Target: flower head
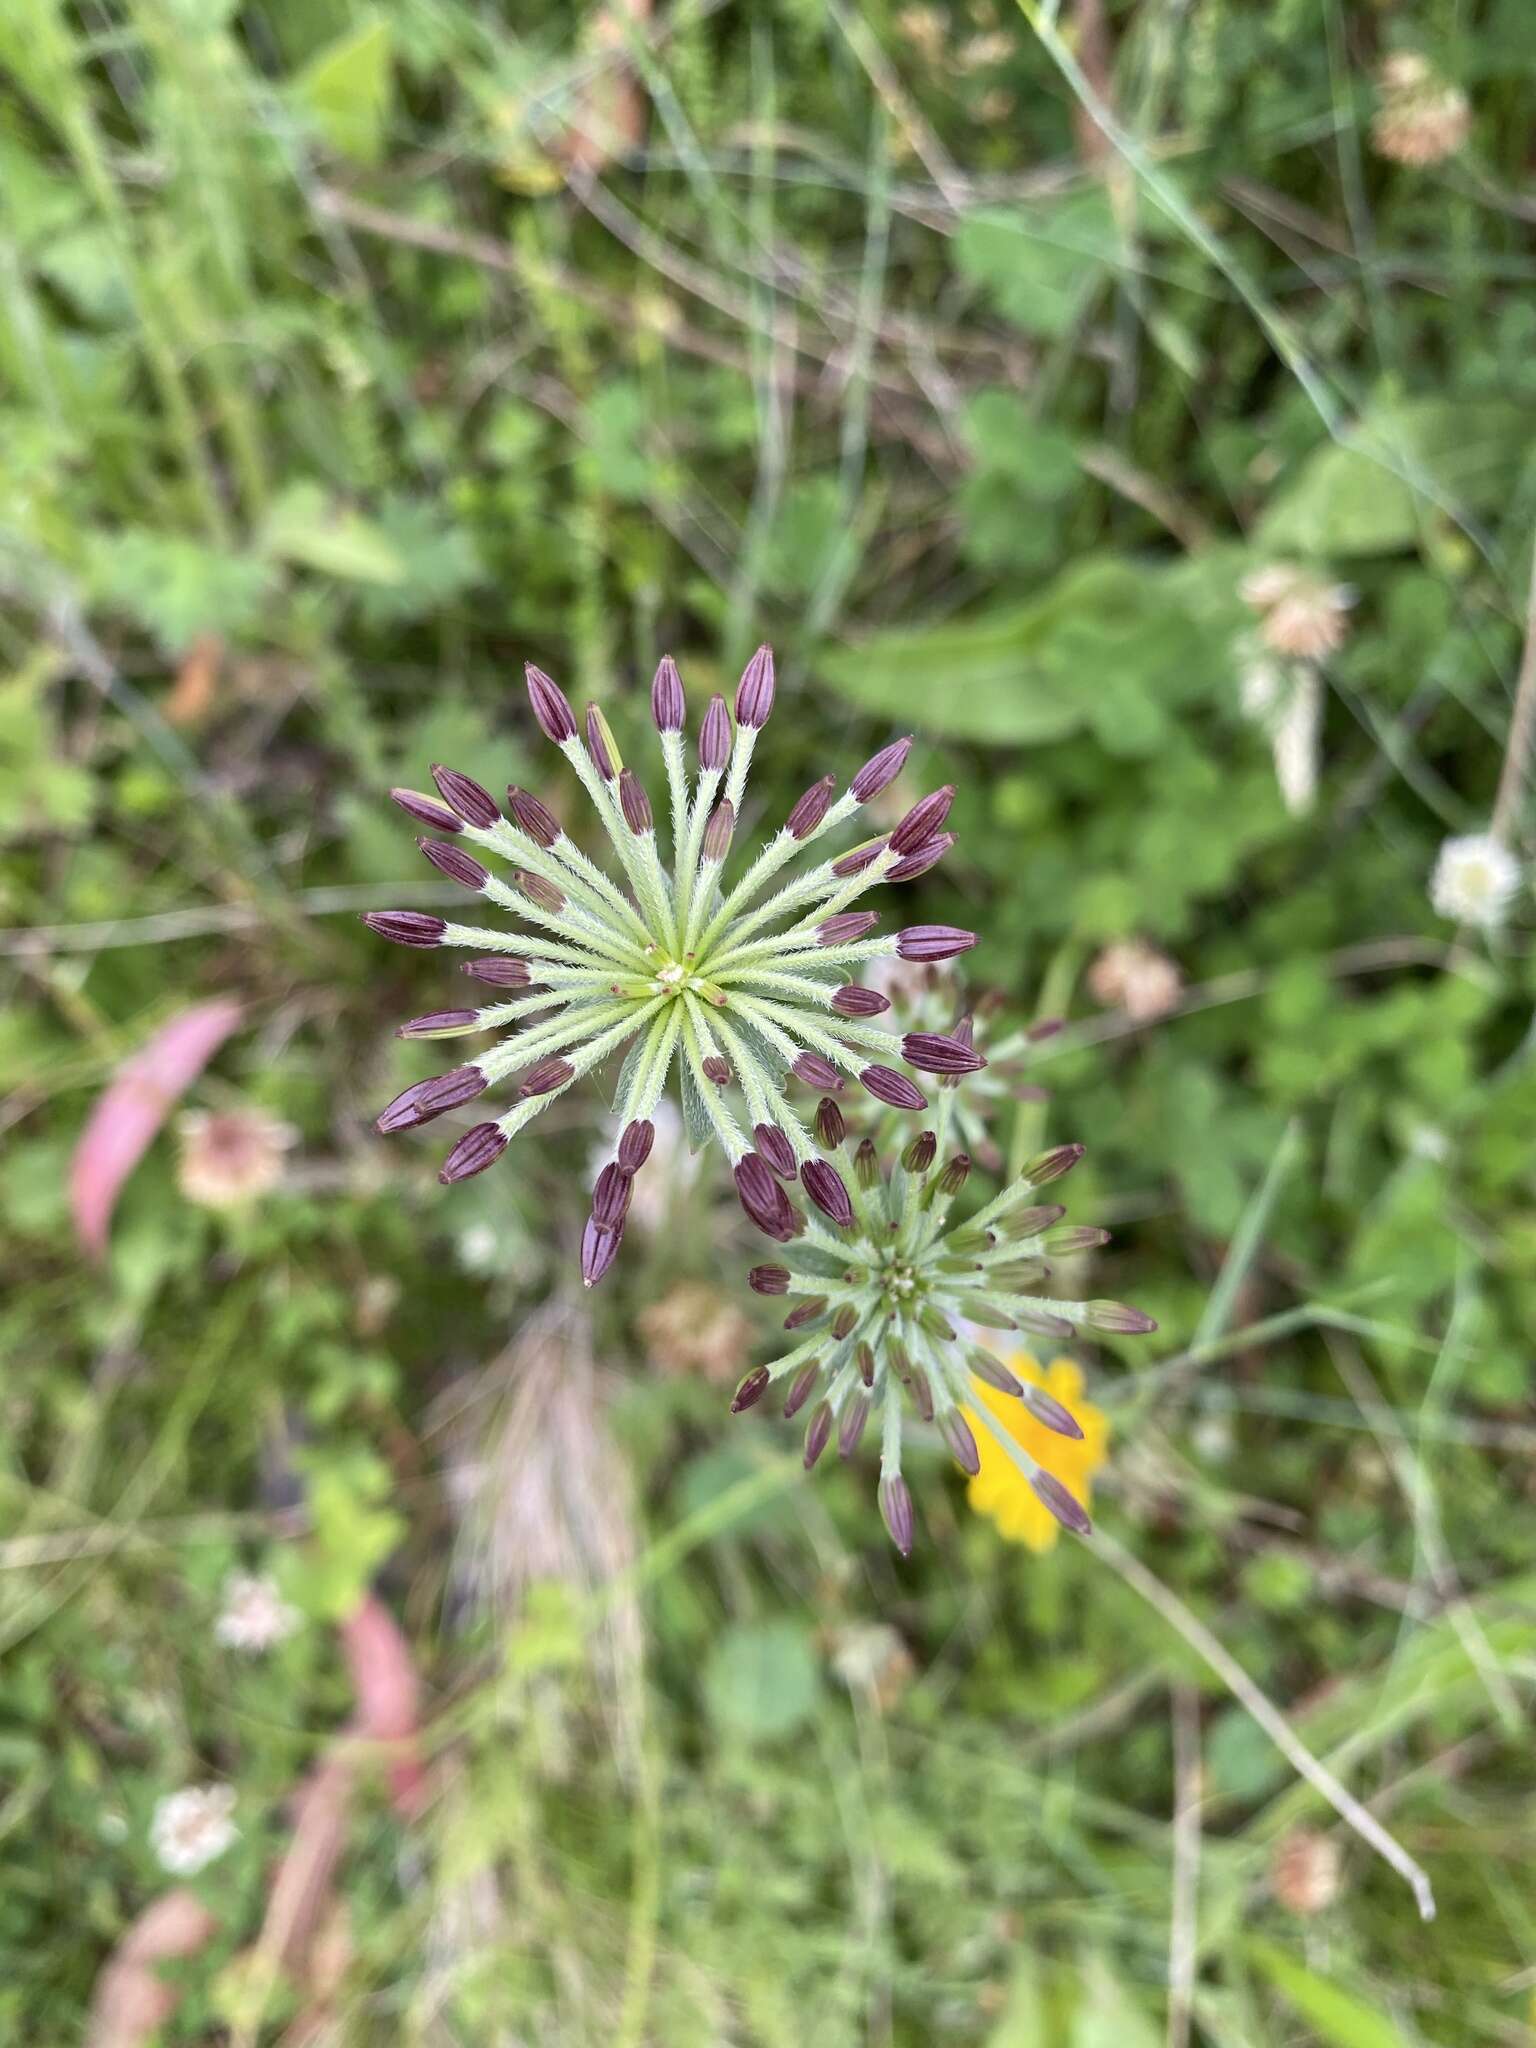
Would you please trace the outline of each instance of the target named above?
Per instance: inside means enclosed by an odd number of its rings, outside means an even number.
[[[1276,1845],[1270,1862],[1269,1883],[1275,1898],[1286,1910],[1300,1917],[1312,1917],[1327,1910],[1336,1901],[1341,1887],[1342,1861],[1338,1845],[1332,1836],[1308,1827],[1294,1827]]]
[[[1086,1510],[1091,1504],[1091,1478],[1105,1461],[1108,1426],[1106,1415],[1084,1398],[1082,1372],[1074,1360],[1062,1356],[1044,1370],[1026,1351],[1009,1355],[1008,1369],[1026,1388],[1026,1399],[1011,1398],[978,1376],[973,1376],[969,1414],[977,1440],[981,1466],[966,1488],[970,1507],[994,1521],[1001,1535],[1038,1553],[1051,1549],[1059,1538],[1059,1510],[1047,1506],[994,1432],[982,1426],[978,1410],[984,1410],[1018,1448]],[[1048,1427],[1027,1404],[1027,1389],[1035,1388],[1073,1417],[1082,1433],[1074,1439]]]
[[[1465,93],[1439,76],[1422,54],[1404,51],[1388,57],[1379,74],[1380,105],[1371,125],[1372,144],[1378,155],[1408,167],[1420,168],[1435,165],[1455,154],[1464,146],[1471,129],[1471,108]]]
[[[1521,870],[1516,856],[1493,834],[1476,834],[1449,838],[1440,847],[1429,886],[1432,908],[1442,917],[1488,929],[1499,926],[1519,884]]]
[[[934,1130],[912,1138],[887,1178],[870,1141],[861,1140],[837,1177],[850,1209],[844,1222],[810,1190],[825,1220],[813,1219],[787,1249],[748,1275],[753,1291],[785,1301],[784,1327],[795,1339],[771,1364],[756,1366],[738,1385],[732,1408],[738,1412],[781,1393],[786,1417],[806,1412],[805,1463],[812,1466],[834,1438],[841,1457],[851,1456],[873,1418],[881,1444],[880,1506],[892,1539],[905,1554],[913,1541],[913,1505],[900,1468],[905,1407],[937,1428],[961,1468],[974,1478],[983,1471],[978,1433],[1002,1448],[1047,1514],[1077,1530],[1089,1527],[1084,1508],[1037,1451],[1029,1429],[1005,1425],[990,1396],[1040,1425],[1052,1443],[1087,1443],[1088,1431],[1045,1384],[1022,1377],[969,1337],[969,1330],[1030,1330],[1065,1338],[1080,1328],[1135,1335],[1157,1327],[1144,1313],[1112,1300],[1062,1301],[1041,1292],[1053,1259],[1106,1242],[1107,1232],[1062,1225],[1063,1206],[1040,1196],[1078,1163],[1083,1147],[1062,1144],[1040,1155],[965,1224],[950,1228],[948,1211],[971,1171],[967,1154],[944,1155]],[[831,1162],[852,1144],[835,1119],[817,1120]],[[1083,1477],[1093,1468],[1068,1461],[1066,1469]],[[977,1406],[978,1380],[988,1397]]]
[[[292,1636],[301,1621],[298,1611],[282,1599],[275,1580],[269,1575],[232,1572],[224,1583],[222,1608],[215,1624],[215,1638],[223,1645],[255,1656]]]
[[[176,1875],[191,1875],[226,1853],[239,1835],[233,1819],[235,1792],[227,1784],[185,1788],[158,1801],[150,1827],[150,1845],[163,1868]]]
[[[1184,980],[1176,963],[1157,948],[1140,938],[1117,941],[1104,948],[1090,966],[1087,977],[1089,989],[1095,1000],[1107,1007],[1119,1008],[1134,1022],[1150,1022],[1166,1015],[1179,1004]]]
[[[1347,615],[1355,600],[1355,591],[1348,585],[1332,584],[1316,573],[1295,564],[1275,563],[1259,568],[1243,579],[1240,592],[1245,602],[1259,614],[1258,635],[1271,652],[1282,656],[1317,660],[1336,650],[1344,641],[1348,628]]]
[[[197,1206],[217,1210],[236,1208],[271,1191],[282,1179],[284,1154],[298,1141],[294,1128],[257,1107],[243,1106],[220,1112],[187,1111],[178,1120],[179,1155],[176,1175],[182,1194]]]
[[[772,1235],[786,1239],[799,1225],[770,1158],[781,1150],[814,1202],[818,1153],[785,1088],[807,1061],[915,1109],[927,1101],[916,1085],[871,1060],[893,1042],[839,997],[857,967],[878,956],[945,960],[975,944],[972,932],[930,924],[875,937],[876,915],[850,907],[871,889],[932,856],[952,791],[924,798],[890,835],[875,835],[841,856],[815,855],[789,880],[782,873],[897,778],[911,744],[901,739],[878,752],[836,799],[828,777],[813,785],[732,887],[723,878],[758,734],[775,704],[774,657],[765,646],[746,665],[731,712],[717,695],[701,721],[695,777],[685,770],[683,689],[674,664],[664,660],[651,693],[671,816],[670,865],[663,863],[650,796],[596,706],[587,712],[584,741],[565,693],[536,667],[526,672],[534,719],[578,774],[614,850],[624,885],[589,858],[542,803],[514,787],[504,808],[472,778],[440,766],[431,771],[442,801],[397,790],[403,809],[453,835],[418,842],[437,871],[528,927],[518,931],[409,912],[369,913],[364,922],[399,944],[470,949],[465,974],[496,992],[488,1005],[438,1010],[400,1027],[406,1038],[501,1034],[477,1059],[403,1091],[378,1118],[383,1131],[413,1128],[510,1081],[514,1106],[468,1130],[448,1153],[439,1176],[447,1184],[485,1170],[544,1106],[628,1045],[617,1087],[618,1150],[599,1175],[582,1248],[583,1280],[593,1285],[610,1267],[624,1231],[632,1184],[652,1148],[655,1112],[675,1068],[691,1139],[716,1143],[732,1165],[744,1207]],[[479,855],[510,863],[511,881],[500,878]]]

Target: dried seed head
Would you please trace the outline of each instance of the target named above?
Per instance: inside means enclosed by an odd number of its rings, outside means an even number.
[[[820,825],[830,807],[836,783],[835,776],[827,775],[809,787],[792,808],[784,828],[788,835],[798,841],[803,840]]]
[[[706,861],[717,865],[723,863],[729,850],[734,832],[735,816],[730,800],[722,798],[708,819],[702,841],[702,857]]]
[[[908,1078],[893,1070],[880,1065],[870,1065],[860,1072],[859,1079],[871,1095],[894,1108],[916,1111],[927,1107],[927,1098]]]
[[[603,782],[611,782],[622,768],[622,760],[610,727],[602,711],[594,704],[589,704],[585,714],[585,736],[588,755]]]
[[[481,829],[489,829],[500,821],[501,813],[494,799],[486,789],[470,777],[441,764],[431,764],[430,772],[448,808],[463,822]]]
[[[511,955],[495,955],[461,962],[461,972],[472,978],[494,986],[528,988],[531,984],[531,971],[528,961]]]
[[[971,949],[976,943],[976,934],[962,929],[945,925],[916,925],[905,928],[898,934],[897,947],[900,957],[906,960],[928,962],[944,960]]]
[[[829,1097],[824,1097],[818,1105],[815,1121],[815,1133],[819,1143],[830,1152],[835,1152],[843,1146],[846,1136],[846,1127],[841,1109],[836,1101]]]
[[[482,891],[489,878],[488,870],[451,841],[443,841],[423,838],[418,840],[417,844],[430,863],[448,878],[461,886],[476,892]]]
[[[767,644],[760,646],[747,665],[739,683],[734,712],[739,725],[757,729],[765,725],[773,707],[775,691],[775,668],[772,650]]]
[[[866,1018],[885,1013],[891,1006],[888,997],[876,990],[856,984],[847,984],[836,991],[831,1002],[832,1009],[840,1015],[850,1018]]]
[[[724,698],[717,694],[710,699],[701,727],[698,746],[699,767],[706,772],[717,773],[725,768],[730,756],[732,732],[730,716]]]
[[[546,849],[553,847],[562,836],[562,827],[552,813],[537,797],[515,785],[508,785],[508,802],[515,821],[527,836]]]
[[[462,822],[452,811],[417,792],[402,788],[393,788],[389,793],[393,801],[416,821],[435,830],[456,833],[462,830]]]
[[[425,949],[439,946],[447,929],[447,921],[439,916],[407,911],[366,912],[361,921],[378,935],[401,945]]]
[[[900,773],[912,748],[913,738],[909,735],[891,743],[871,757],[855,775],[850,786],[853,795],[860,804],[866,803],[889,786]]]
[[[528,694],[535,717],[546,737],[558,745],[563,745],[576,738],[577,730],[574,712],[563,691],[542,670],[531,664],[525,664],[525,677]]]
[[[476,1175],[495,1163],[510,1142],[496,1122],[482,1122],[461,1136],[446,1156],[438,1175],[440,1184],[449,1185]]]
[[[677,732],[683,728],[685,717],[685,699],[680,675],[672,656],[664,655],[657,667],[651,689],[651,708],[653,720],[660,733]]]

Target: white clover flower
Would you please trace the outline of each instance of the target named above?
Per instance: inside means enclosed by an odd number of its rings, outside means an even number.
[[[257,1107],[241,1106],[222,1112],[187,1111],[178,1119],[179,1155],[176,1179],[183,1195],[197,1206],[215,1210],[235,1209],[268,1193],[282,1180],[284,1154],[297,1142],[299,1133],[291,1126]]]
[[[1422,168],[1443,162],[1463,148],[1471,129],[1471,108],[1465,92],[1436,75],[1427,60],[1419,53],[1399,52],[1385,60],[1379,75],[1380,105],[1371,127],[1372,144],[1378,155],[1408,167]]]
[[[1491,833],[1457,836],[1446,840],[1439,850],[1430,883],[1430,901],[1438,916],[1490,930],[1499,925],[1518,887],[1521,871],[1516,857]]]
[[[233,1820],[235,1790],[227,1784],[185,1788],[158,1801],[150,1828],[150,1843],[161,1866],[174,1875],[192,1875],[225,1853],[236,1841],[239,1831]]]
[[[1353,586],[1329,583],[1316,573],[1295,564],[1277,563],[1263,566],[1244,578],[1239,588],[1243,600],[1260,615],[1258,632],[1266,647],[1278,655],[1316,661],[1338,649],[1347,635],[1347,613],[1357,599]]]
[[[300,1612],[284,1601],[272,1576],[233,1572],[225,1580],[223,1606],[215,1626],[215,1637],[223,1645],[255,1656],[293,1635],[301,1620]]]
[[[1169,956],[1139,938],[1112,943],[1097,956],[1088,972],[1088,986],[1096,1001],[1107,1007],[1121,1008],[1132,1021],[1147,1022],[1166,1015],[1177,1006],[1183,991],[1183,977],[1177,965]]]

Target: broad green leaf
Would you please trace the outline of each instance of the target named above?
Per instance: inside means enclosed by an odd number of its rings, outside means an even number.
[[[1323,2041],[1335,2048],[1405,2048],[1404,2037],[1378,2005],[1324,1977],[1318,1975],[1277,1944],[1251,1937],[1244,1945],[1244,1954]]]
[[[263,534],[263,549],[269,556],[343,580],[388,586],[405,583],[408,571],[404,557],[378,525],[331,499],[316,483],[302,482],[289,486],[271,507]]]
[[[88,574],[95,598],[140,623],[171,654],[182,652],[199,635],[212,632],[231,639],[256,630],[273,580],[271,566],[254,555],[230,553],[178,535],[131,528],[94,536],[88,543]]]
[[[807,1627],[788,1619],[755,1625],[736,1625],[724,1631],[704,1669],[704,1695],[709,1712],[723,1735],[753,1738],[782,1737],[799,1729],[815,1710],[820,1688],[819,1670]]]
[[[292,83],[289,93],[295,105],[308,116],[325,141],[338,153],[368,165],[380,161],[392,97],[392,46],[389,22],[374,15],[320,51]]]
[[[1069,331],[1089,290],[1119,258],[1120,242],[1106,194],[1100,189],[1010,209],[989,209],[967,217],[954,242],[959,271],[985,287],[1002,312],[1025,331],[1053,338]]]

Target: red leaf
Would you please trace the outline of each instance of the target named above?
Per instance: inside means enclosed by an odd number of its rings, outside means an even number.
[[[228,999],[215,999],[182,1012],[170,1020],[143,1049],[124,1063],[93,1109],[71,1160],[71,1204],[78,1236],[87,1251],[98,1258],[105,1252],[110,1221],[120,1190],[177,1101],[240,1022],[241,1006]]]

